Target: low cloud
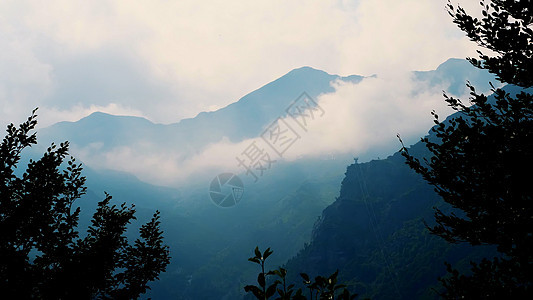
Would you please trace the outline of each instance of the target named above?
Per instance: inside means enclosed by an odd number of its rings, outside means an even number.
[[[129,1],[75,1],[53,0],[43,2],[21,1],[0,1],[0,41],[4,46],[0,56],[0,125],[23,121],[34,107],[40,107],[39,127],[59,121],[79,119],[97,110],[113,114],[141,116],[158,123],[171,123],[225,106],[294,68],[309,66],[335,74],[380,75],[357,84],[335,81],[336,92],[317,97],[326,114],[310,123],[308,130],[287,152],[284,159],[349,152],[362,158],[384,156],[399,148],[395,135],[399,132],[407,143],[413,142],[432,125],[429,112],[434,109],[443,116],[449,113],[441,95],[442,87],[427,87],[405,75],[407,71],[432,69],[450,57],[475,56],[476,45],[468,40],[452,21],[445,9],[446,0],[430,1],[411,0],[303,1],[268,0],[262,1]],[[235,159],[253,140],[235,144],[222,140],[189,157],[175,149],[161,149],[156,145],[124,145],[105,153],[97,153],[94,148],[75,149],[86,164],[132,172],[149,182],[171,184],[201,170],[237,167]],[[466,7],[469,12],[478,11],[477,3],[471,2]]]
[[[285,117],[285,121],[301,136],[279,157],[260,136],[234,144],[224,137],[220,142],[208,145],[203,150],[191,155],[177,149],[161,149],[161,145],[130,145],[116,148],[104,153],[95,144],[82,149],[72,149],[75,154],[89,165],[100,168],[107,168],[129,172],[135,174],[142,180],[161,185],[177,186],[195,178],[208,177],[221,172],[245,173],[246,169],[237,162],[236,157],[242,157],[242,153],[253,143],[270,156],[272,160],[292,161],[303,158],[317,158],[334,157],[341,154],[351,154],[363,161],[391,155],[401,147],[395,135],[399,133],[408,145],[417,142],[420,137],[424,136],[433,124],[433,119],[430,113],[433,109],[443,118],[452,112],[443,99],[442,91],[448,88],[448,82],[437,85],[415,79],[411,73],[398,73],[388,76],[379,76],[367,78],[358,83],[335,81],[331,83],[336,90],[332,93],[322,94],[316,100],[324,113],[321,117],[315,113],[315,118],[307,120],[306,131],[298,126],[291,117]]]
[[[400,134],[407,144],[412,144],[425,134],[434,123],[430,113],[433,109],[441,116],[449,115],[452,111],[446,104],[442,95],[442,91],[447,88],[446,83],[436,86],[431,86],[426,82],[416,81],[410,73],[396,74],[366,78],[358,84],[348,82],[338,81],[332,83],[336,92],[319,96],[318,103],[324,111],[324,115],[308,121],[307,131],[298,142],[288,152],[287,159],[293,159],[303,156],[316,156],[339,153],[350,153],[364,160],[388,156],[401,147],[395,135]]]
[[[230,172],[240,172],[235,157],[245,149],[252,140],[246,140],[239,143],[232,143],[225,138],[219,142],[207,146],[199,153],[190,155],[183,152],[178,149],[170,148],[161,149],[160,145],[151,144],[120,146],[107,151],[102,151],[102,145],[92,144],[81,148],[74,145],[72,149],[72,154],[91,167],[99,169],[111,169],[135,174],[141,180],[158,185],[175,186],[189,182],[194,178],[216,174],[223,171]]]

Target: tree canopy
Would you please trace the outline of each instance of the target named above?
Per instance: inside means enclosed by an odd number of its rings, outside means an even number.
[[[421,161],[410,154],[405,146],[401,149],[409,166],[422,175],[424,179],[434,186],[437,193],[454,208],[450,211],[435,210],[436,225],[429,230],[453,243],[467,242],[473,245],[495,245],[502,256],[472,264],[472,274],[462,274],[448,265],[449,277],[441,279],[445,289],[443,296],[450,298],[521,298],[531,296],[531,279],[533,275],[533,204],[530,172],[533,168],[533,96],[530,89],[533,84],[533,29],[533,1],[493,0],[489,3],[481,2],[483,18],[479,19],[471,16],[461,7],[448,3],[447,8],[454,21],[469,38],[483,48],[490,50],[488,55],[478,50],[479,58],[467,58],[474,66],[485,69],[496,75],[500,82],[510,84],[505,88],[493,88],[493,99],[477,93],[474,86],[467,84],[470,89],[470,105],[445,94],[445,101],[458,113],[445,121],[440,121],[437,114],[433,112],[435,125],[432,130],[435,139],[426,137],[422,139],[432,156]]]
[[[125,236],[126,228],[135,218],[135,207],[124,204],[118,206],[111,203],[111,198],[108,194],[98,205],[86,234],[82,239],[78,231],[80,208],[73,209],[73,203],[86,193],[85,179],[82,175],[82,166],[68,155],[68,141],[59,145],[52,144],[40,159],[30,161],[25,170],[17,172],[23,150],[36,144],[36,135],[33,131],[37,123],[35,109],[31,116],[17,127],[10,123],[7,128],[7,134],[0,145],[0,285],[2,295],[20,299],[36,298],[53,299],[133,299],[149,290],[148,283],[158,278],[159,273],[164,271],[170,260],[169,249],[163,242],[159,212],[155,213],[150,221],[139,228],[140,238],[130,244]]]

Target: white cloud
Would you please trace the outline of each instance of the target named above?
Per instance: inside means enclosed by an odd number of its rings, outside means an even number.
[[[422,136],[426,134],[428,129],[434,124],[430,113],[433,109],[441,116],[449,115],[452,111],[446,104],[442,96],[442,90],[447,89],[447,84],[429,87],[428,83],[415,80],[409,73],[396,73],[391,76],[380,76],[372,78],[366,78],[361,82],[357,84],[339,81],[332,83],[336,92],[319,96],[318,103],[324,111],[323,116],[308,120],[307,132],[303,133],[301,138],[287,153],[287,159],[294,159],[301,156],[310,156],[323,155],[329,153],[350,153],[365,160],[388,156],[401,147],[395,135],[400,134],[407,145],[414,143]],[[293,121],[287,118],[287,122]]]
[[[343,82],[335,83],[336,92],[318,97],[326,115],[311,124],[308,132],[287,153],[287,159],[342,151],[369,157],[381,155],[374,149],[397,149],[396,133],[400,133],[407,142],[413,141],[431,126],[430,110],[435,109],[443,116],[448,113],[441,96],[441,87],[423,89],[406,75],[407,71],[433,69],[448,58],[475,55],[475,45],[467,40],[452,22],[445,9],[446,0],[389,0],[329,1],[317,0],[295,1],[272,0],[258,1],[170,1],[162,0],[140,1],[82,1],[60,0],[40,1],[0,1],[0,41],[4,47],[0,54],[0,119],[3,123],[21,121],[38,105],[41,126],[64,120],[75,120],[96,111],[145,117],[153,121],[167,123],[222,107],[297,67],[310,66],[336,74],[378,74],[378,78],[369,78],[356,85]],[[224,140],[191,157],[172,149],[161,150],[155,145],[132,145],[116,148],[106,153],[95,154],[96,145],[72,151],[88,164],[131,172],[148,181],[172,183],[181,180],[197,170],[236,168],[235,158],[252,140],[234,144]],[[477,6],[466,2],[468,11],[476,12]]]
[[[241,153],[253,140],[247,140],[237,143],[231,143],[225,138],[219,142],[208,146],[202,151],[196,154],[188,155],[178,149],[172,148],[162,149],[160,145],[147,144],[122,146],[116,147],[108,151],[102,151],[100,144],[90,144],[83,148],[72,146],[72,153],[87,165],[99,169],[110,169],[133,173],[141,180],[158,185],[177,186],[191,181],[199,176],[211,176],[220,172],[240,172],[235,157]]]
[[[1,119],[16,119],[26,116],[35,106],[50,107],[62,111],[75,111],[74,107],[106,106],[112,103],[135,110],[156,122],[175,122],[184,117],[191,117],[202,111],[229,104],[245,94],[297,67],[307,65],[338,74],[385,74],[394,70],[432,69],[449,57],[462,57],[473,54],[474,45],[467,41],[451,21],[444,8],[446,0],[371,1],[285,1],[279,0],[257,1],[81,1],[5,1],[0,4],[0,39],[8,48],[0,58],[3,74],[19,74],[10,81],[4,80],[0,84],[11,92],[0,94]],[[74,113],[70,117],[62,115],[55,116],[71,119],[78,114]]]
[[[39,60],[35,54],[30,50],[31,41],[29,40],[12,36],[0,35],[0,43],[4,47],[0,52],[0,106],[1,110],[0,117],[0,126],[4,127],[11,122],[19,122],[25,119],[34,108],[43,104],[40,100],[51,92],[53,85],[51,76],[52,66]]]
[[[429,82],[420,81],[414,78],[412,73],[396,73],[392,75],[367,78],[358,83],[335,81],[331,83],[336,91],[320,95],[317,100],[324,114],[315,113],[313,119],[307,118],[306,132],[288,116],[284,119],[301,137],[286,150],[281,158],[259,137],[232,144],[227,138],[208,146],[194,154],[187,154],[185,149],[169,148],[149,144],[120,146],[105,152],[93,145],[80,149],[73,148],[73,153],[88,165],[99,168],[107,168],[134,173],[141,179],[156,184],[178,186],[188,181],[211,176],[220,172],[245,173],[245,168],[238,165],[236,157],[247,160],[242,154],[248,146],[255,142],[258,147],[270,154],[271,160],[285,160],[292,161],[300,158],[317,157],[329,157],[348,153],[364,161],[380,157],[384,158],[400,148],[400,144],[395,135],[399,133],[406,144],[410,145],[426,134],[428,129],[433,125],[433,119],[430,113],[434,109],[440,116],[445,116],[452,112],[442,97],[442,90],[448,89],[449,83],[430,86]]]

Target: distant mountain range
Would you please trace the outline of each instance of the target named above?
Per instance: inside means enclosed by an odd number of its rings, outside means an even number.
[[[255,246],[274,248],[269,267],[276,267],[303,250],[288,266],[300,267],[306,264],[316,264],[316,268],[310,271],[330,270],[338,263],[338,269],[349,263],[380,260],[370,230],[364,204],[355,189],[360,183],[355,175],[359,165],[348,166],[353,162],[353,154],[347,153],[333,157],[303,158],[293,161],[281,161],[256,184],[241,174],[245,184],[243,200],[234,207],[222,209],[210,202],[208,194],[209,178],[196,178],[178,186],[162,187],[140,181],[135,175],[105,168],[110,153],[124,147],[139,154],[139,160],[146,154],[157,154],[162,156],[178,153],[184,156],[190,156],[225,138],[234,143],[256,137],[303,92],[316,99],[321,94],[333,92],[332,81],[340,80],[358,83],[365,79],[361,76],[341,77],[308,67],[294,70],[223,108],[213,112],[200,113],[196,117],[167,125],[153,123],[143,118],[95,113],[76,122],[64,122],[39,130],[37,153],[51,142],[71,141],[74,157],[92,156],[104,162],[96,168],[88,161],[85,174],[88,178],[89,193],[81,202],[87,209],[103,197],[103,190],[112,194],[117,202],[127,201],[138,205],[140,214],[139,221],[143,221],[156,209],[162,210],[162,224],[166,239],[171,247],[172,262],[160,281],[153,283],[150,296],[156,299],[237,299],[243,297],[243,286],[256,280],[256,268],[246,260]],[[419,199],[418,191],[427,196],[432,192],[402,166],[398,156],[386,159],[363,166],[370,194],[378,210],[376,220],[388,220],[392,226],[380,231],[385,240],[408,223],[419,233],[423,230],[415,220],[425,216],[433,202]],[[433,71],[413,72],[412,76],[423,84],[448,86],[449,94],[464,94],[466,80],[487,90],[488,82],[495,80],[489,73],[475,69],[464,60],[450,59]],[[379,263],[367,268],[369,276],[381,276],[382,283],[391,279],[382,274]],[[370,295],[374,287],[368,283],[361,283]],[[351,230],[360,223],[360,236]],[[349,255],[355,254],[360,256],[356,260]],[[361,282],[357,277],[345,277]],[[348,269],[340,274],[351,274]],[[163,164],[154,168],[166,168]]]
[[[40,133],[41,139],[46,139],[50,137],[68,139],[71,143],[82,146],[101,141],[105,147],[135,143],[149,139],[160,145],[178,145],[185,148],[201,148],[207,144],[219,141],[224,136],[228,137],[233,143],[257,136],[269,122],[283,114],[285,108],[301,94],[305,92],[314,98],[322,94],[334,92],[331,82],[339,80],[357,83],[363,80],[363,76],[353,75],[345,77],[334,75],[309,67],[303,67],[291,71],[285,75],[246,95],[237,101],[221,109],[211,112],[201,112],[196,117],[182,120],[177,123],[166,125],[152,123],[144,118],[123,116],[113,116],[108,114],[97,112],[76,122],[61,122],[44,129]],[[474,68],[467,61],[460,59],[450,59],[432,71],[413,71],[416,80],[426,81],[433,85],[445,83],[448,87],[446,91],[455,96],[464,94],[466,90],[465,83],[467,79],[482,90],[488,91],[488,81],[495,82],[494,76],[485,71]]]
[[[232,104],[213,112],[203,112],[192,118],[168,125],[155,124],[141,117],[117,116],[96,112],[76,122],[61,122],[39,131],[40,142],[46,145],[53,141],[67,140],[71,143],[74,154],[81,158],[102,163],[110,159],[108,154],[118,152],[123,148],[127,148],[128,153],[134,157],[144,158],[147,153],[161,153],[161,155],[173,156],[182,161],[202,152],[208,146],[223,140],[234,143],[259,136],[266,126],[278,117],[286,115],[285,110],[294,100],[304,92],[315,99],[320,95],[335,92],[331,83],[337,80],[359,83],[365,77],[355,75],[343,77],[308,67],[303,67],[291,71],[285,75],[246,95]],[[483,91],[489,91],[488,82],[496,80],[488,72],[478,70],[464,60],[450,59],[433,71],[413,72],[413,77],[423,85],[433,86],[438,85],[445,86],[447,92],[455,96],[466,93],[465,81],[469,80]]]
[[[101,151],[119,146],[151,143],[160,147],[179,147],[194,153],[199,151],[208,144],[220,141],[224,136],[233,142],[238,142],[248,138],[256,137],[266,125],[282,114],[285,108],[301,94],[305,92],[315,99],[319,94],[333,92],[334,88],[329,84],[333,81],[338,80],[353,82],[358,82],[362,80],[363,76],[355,76],[341,77],[308,67],[293,70],[280,78],[248,94],[232,104],[213,112],[201,112],[196,117],[182,120],[177,123],[166,125],[152,123],[144,118],[124,116],[117,116],[96,112],[76,122],[61,122],[41,130],[40,135],[41,140],[58,139],[68,139],[72,144],[82,147],[97,143],[102,143]]]

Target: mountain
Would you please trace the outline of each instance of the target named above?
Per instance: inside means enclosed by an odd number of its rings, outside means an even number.
[[[444,260],[456,265],[467,265],[470,260],[493,251],[489,248],[473,248],[466,245],[451,245],[440,238],[429,234],[423,222],[432,223],[434,205],[446,210],[442,201],[429,185],[417,174],[405,165],[404,158],[398,153],[385,159],[353,164],[348,166],[339,194],[335,201],[323,211],[320,221],[315,225],[311,241],[293,258],[288,261],[284,267],[292,273],[291,282],[300,282],[297,273],[304,272],[312,276],[334,273],[338,268],[341,281],[348,283],[350,289],[354,292],[373,299],[430,299],[438,297],[430,288],[438,287],[437,277],[445,275]],[[422,144],[416,144],[411,148],[410,153],[423,153]]]
[[[208,198],[208,185],[195,188],[182,188],[182,197],[187,200],[171,210],[162,211],[162,225],[171,247],[173,260],[167,272],[161,276],[161,280],[153,284],[153,292],[149,295],[155,299],[177,298],[182,299],[237,299],[242,296],[244,283],[255,280],[257,269],[246,260],[250,255],[250,251],[258,245],[263,248],[270,246],[277,248],[276,253],[272,258],[272,263],[280,265],[299,251],[310,238],[313,225],[324,208],[331,204],[342,179],[342,173],[348,161],[347,159],[307,161],[306,160],[278,165],[273,171],[256,183],[244,180],[244,197],[236,206],[228,208],[216,207]]]
[[[446,93],[455,96],[460,96],[469,92],[469,91],[465,84],[467,80],[480,91],[488,92],[490,88],[489,82],[491,82],[496,86],[500,85],[494,76],[485,70],[480,70],[473,67],[467,60],[461,59],[451,58],[444,63],[438,66],[437,70],[427,71],[418,71],[412,72],[417,80],[429,82],[430,86],[435,86],[446,82],[448,86]]]
[[[373,299],[438,299],[437,291],[440,287],[437,278],[446,275],[445,260],[456,268],[468,271],[470,261],[478,261],[483,257],[491,257],[498,256],[495,247],[483,246],[471,246],[467,244],[450,244],[441,238],[430,234],[424,223],[434,224],[434,207],[439,207],[444,213],[454,210],[442,200],[430,185],[425,182],[422,177],[405,164],[405,158],[398,152],[386,158],[363,163],[355,163],[348,166],[341,186],[339,195],[333,203],[324,210],[319,222],[314,227],[311,241],[294,257],[285,264],[285,268],[292,272],[291,281],[300,282],[297,274],[302,271],[311,275],[330,274],[339,268],[339,277],[348,284],[352,291]],[[410,147],[409,153],[419,159],[429,158],[430,154],[421,141]],[[502,89],[511,94],[517,94],[521,89],[515,86],[506,86]],[[457,113],[448,117],[445,122],[457,117],[465,117]],[[430,130],[429,139],[438,142],[434,135]],[[489,96],[489,103],[495,101],[494,96]]]
[[[201,113],[196,117],[168,125],[156,124],[142,118],[95,113],[76,122],[62,122],[38,131],[39,146],[48,146],[51,141],[70,141],[73,155],[85,162],[90,191],[84,200],[91,205],[102,198],[103,191],[110,192],[116,202],[129,201],[139,205],[140,222],[156,209],[161,210],[162,224],[167,243],[171,246],[172,261],[166,272],[161,275],[161,280],[153,283],[149,296],[156,299],[237,299],[243,297],[243,286],[256,280],[256,268],[246,260],[255,246],[272,247],[275,252],[269,259],[272,267],[282,264],[295,255],[314,237],[313,243],[318,240],[320,230],[330,222],[327,211],[334,211],[337,196],[347,165],[354,159],[350,153],[311,158],[301,158],[294,161],[279,160],[257,183],[244,174],[238,174],[244,182],[244,197],[235,207],[221,208],[214,205],[209,198],[209,182],[217,174],[210,171],[203,178],[195,177],[181,184],[173,184],[170,188],[144,183],[136,178],[143,173],[129,174],[117,171],[115,161],[125,156],[127,164],[134,164],[139,160],[151,160],[153,156],[174,159],[173,155],[190,156],[200,152],[208,146],[225,138],[234,143],[256,137],[276,118],[283,115],[287,107],[304,92],[316,99],[320,94],[334,91],[330,81],[341,80],[357,83],[364,79],[360,76],[342,77],[307,67],[293,71],[245,96],[235,103],[214,112]],[[449,60],[434,71],[412,73],[423,81],[438,84],[452,82],[451,77],[459,77],[454,84],[461,86],[472,71],[463,61]],[[403,200],[402,195],[410,191],[413,177],[398,171],[394,180],[403,180],[406,188],[391,191],[385,196]],[[429,205],[417,203],[407,219]],[[164,163],[157,163],[152,165],[156,172],[167,167]],[[393,229],[399,228],[403,219],[395,220],[391,219]],[[401,207],[383,203],[384,208],[402,211]],[[324,209],[328,207],[321,218],[313,235],[313,226]],[[394,174],[394,167],[385,168],[379,171]],[[340,211],[350,212],[349,207],[339,207]],[[349,222],[336,230],[349,228]],[[342,239],[350,242],[349,235],[344,235]],[[357,220],[365,217],[358,211]],[[449,87],[461,92],[460,86]],[[387,219],[391,216],[385,214],[379,217]],[[132,153],[137,153],[132,158],[126,156]],[[459,66],[456,74],[451,70]],[[362,243],[371,243],[361,238]]]
[[[43,139],[50,137],[63,137],[80,146],[85,146],[92,143],[102,143],[106,147],[136,143],[140,141],[151,140],[161,146],[172,144],[187,148],[191,147],[197,150],[209,143],[217,142],[224,136],[228,137],[230,141],[235,142],[255,137],[263,130],[265,126],[280,116],[286,115],[284,111],[294,100],[304,92],[315,99],[322,94],[334,92],[331,82],[338,80],[357,83],[365,78],[362,76],[354,75],[343,77],[308,67],[303,67],[291,71],[283,76],[246,95],[237,101],[221,109],[211,112],[201,112],[195,117],[182,120],[177,123],[167,125],[159,124],[154,124],[147,120],[139,117],[115,116],[97,112],[76,122],[60,122],[42,130],[40,134]],[[449,59],[435,70],[429,71],[416,71],[412,73],[418,81],[428,81],[431,85],[446,84],[448,93],[457,96],[463,94],[467,91],[465,85],[466,79],[483,90],[488,90],[488,81],[496,83],[494,76],[484,70],[476,69],[465,60],[459,59]]]
[[[61,122],[40,130],[39,135],[45,145],[53,141],[69,140],[79,157],[89,162],[111,165],[110,168],[118,168],[114,158],[124,152],[132,157],[132,160],[140,160],[156,153],[167,156],[183,162],[201,153],[209,146],[224,140],[235,144],[247,139],[258,137],[268,125],[278,117],[285,116],[287,107],[304,92],[316,100],[319,95],[336,91],[331,83],[338,80],[356,83],[365,80],[363,76],[354,75],[343,77],[308,67],[293,70],[281,77],[246,95],[237,101],[216,111],[199,113],[196,117],[182,120],[173,124],[155,124],[141,117],[117,116],[96,112],[76,122]],[[469,79],[484,92],[489,90],[488,81],[495,82],[494,77],[484,70],[476,69],[464,60],[450,59],[439,66],[436,70],[412,73],[414,79],[425,85],[435,85],[444,86],[451,95],[457,96],[466,92],[465,81]]]
[[[155,124],[141,117],[113,116],[108,114],[97,112],[76,122],[61,122],[41,130],[40,135],[43,140],[62,138],[67,140],[79,147],[83,147],[93,144],[99,144],[98,152],[118,146],[148,144],[163,148],[168,147],[179,147],[195,154],[209,144],[220,141],[223,137],[227,137],[230,141],[235,142],[258,136],[266,125],[284,113],[284,109],[293,101],[304,92],[314,98],[321,94],[335,91],[330,82],[337,80],[356,82],[362,81],[363,77],[354,75],[345,77],[334,75],[308,67],[293,70],[280,78],[248,94],[232,104],[213,112],[203,112],[192,118],[182,120],[178,123],[166,125]]]

